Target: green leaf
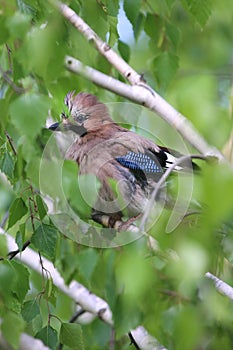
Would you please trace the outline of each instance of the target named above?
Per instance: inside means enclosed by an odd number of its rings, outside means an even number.
[[[29,289],[29,273],[27,269],[21,264],[15,261],[2,261],[0,265],[0,295],[3,296],[5,304],[8,308],[14,310],[18,312],[18,306],[19,302],[22,303]]]
[[[152,14],[148,13],[146,17],[144,25],[144,29],[146,33],[150,38],[150,45],[152,46],[153,50],[157,50],[159,45],[159,43],[162,39],[161,38],[163,35],[163,30],[164,22],[162,18],[156,14]]]
[[[25,151],[24,156],[25,154],[25,158],[28,157],[27,162],[25,169],[27,176],[27,177],[34,186],[34,187],[38,188],[39,186],[39,180],[40,162],[41,158],[37,156],[33,152],[33,147],[27,147],[27,150],[24,146],[23,150]]]
[[[202,27],[204,27],[211,13],[211,1],[209,0],[182,0],[182,3],[185,8],[195,19]]]
[[[31,15],[32,17],[36,17],[35,16],[38,11],[38,9],[36,9],[31,6],[22,0],[17,0],[17,5],[20,11],[25,14]]]
[[[111,1],[107,1],[107,3],[106,3],[108,15],[112,16],[117,17],[119,9],[119,0],[109,0]]]
[[[2,156],[0,154],[0,168],[3,173],[5,173],[9,180],[12,181],[14,178],[14,160],[13,158],[8,151],[5,151]]]
[[[44,27],[36,26],[33,29],[27,37],[27,42],[25,39],[24,45],[20,52],[21,55],[20,60],[24,68],[29,74],[32,72],[36,73],[38,76],[43,77],[46,81],[50,81],[58,77],[63,70],[63,64],[64,60],[66,43],[64,43],[64,23],[59,13],[58,13],[54,7],[54,15],[49,19]]]
[[[102,39],[105,39],[105,37],[108,31],[107,17],[106,12],[103,7],[99,5],[99,3],[94,0],[90,0],[88,1],[84,1],[82,4],[82,17],[91,27]]]
[[[56,246],[58,236],[57,235],[57,230],[53,226],[45,224],[41,224],[36,230],[34,234],[32,236],[31,241],[38,250],[42,253],[47,255],[50,259],[54,260],[55,256]]]
[[[176,26],[175,26],[170,23],[166,23],[166,34],[171,43],[174,50],[176,50],[178,46],[180,37],[180,33]]]
[[[35,336],[37,338],[43,341],[43,343],[49,347],[50,349],[55,350],[58,342],[58,338],[57,331],[50,326],[46,326],[40,330]]]
[[[116,42],[119,37],[119,35],[117,29],[117,25],[118,21],[116,17],[110,16],[108,16],[108,21],[110,26],[109,33],[109,38],[108,42],[110,46],[113,46]]]
[[[26,161],[25,163],[24,153],[22,149],[18,143],[17,151],[17,155],[14,170],[14,178],[17,179],[21,178],[25,178],[26,174],[25,173],[25,167]]]
[[[138,40],[140,33],[141,35],[142,30],[144,30],[144,22],[145,18],[143,14],[140,11],[136,20],[136,22],[134,26],[134,34],[135,40]]]
[[[169,9],[171,9],[176,1],[177,0],[166,0],[166,3]]]
[[[43,320],[41,314],[37,315],[30,323],[30,326],[34,335],[35,334],[37,333],[42,329],[43,325]]]
[[[17,298],[14,294],[15,293],[11,293],[9,298],[5,298],[4,302],[5,302],[4,304],[7,309],[12,311],[13,312],[17,313],[15,314],[20,314],[21,310],[21,306],[22,304]]]
[[[163,52],[157,56],[154,60],[153,63],[154,73],[161,89],[166,89],[166,88],[169,84],[173,78],[177,70],[179,65],[178,63],[179,61],[177,56],[172,53],[167,52]]]
[[[147,261],[140,256],[136,259],[133,252],[135,250],[135,246],[130,254],[122,254],[121,259],[118,263],[116,270],[116,275],[119,289],[122,284],[124,287],[124,291],[125,297],[129,299],[129,301],[137,300],[139,296],[145,292],[149,286],[153,273],[151,268]]]
[[[129,329],[132,329],[136,327],[141,322],[140,315],[140,309],[138,308],[135,309],[135,302],[131,301],[130,298],[125,298],[124,294],[120,295],[119,295],[116,301],[116,305],[113,309],[114,317],[114,326],[118,337],[121,337],[128,332]]]
[[[4,130],[6,127],[7,122],[9,118],[9,114],[8,110],[9,106],[9,102],[7,98],[6,99],[6,94],[7,90],[4,89],[4,85],[1,86],[1,83],[0,86],[0,98],[1,96],[0,103],[1,116],[0,125],[2,130]],[[4,100],[3,98],[4,96]]]
[[[93,207],[98,195],[98,192],[100,188],[100,184],[98,180],[95,175],[91,174],[86,174],[84,175],[79,175],[78,178],[78,183],[80,192],[82,197],[86,204],[87,205],[91,208]],[[74,203],[75,199],[73,196],[73,201]]]
[[[205,218],[207,226],[212,227],[220,225],[221,222],[232,216],[233,206],[232,198],[233,184],[232,170],[228,165],[224,164],[215,164],[207,167],[203,169],[202,180],[202,188],[201,195],[203,196],[200,200],[207,204],[205,210]],[[224,200],[221,199],[224,193]],[[221,203],[221,205],[218,204]]]
[[[43,220],[43,219],[47,213],[48,209],[47,205],[45,203],[41,197],[42,196],[37,195],[36,198],[37,207],[40,219]]]
[[[6,42],[7,42],[9,35],[9,34],[6,24],[6,20],[5,16],[0,16],[0,33],[1,31],[0,40],[0,44],[2,44]]]
[[[90,217],[91,209],[96,200],[98,192],[100,185],[96,177],[92,174],[81,175],[77,176],[77,164],[74,162],[69,160],[65,160],[63,164],[62,175],[62,181],[63,189],[67,199],[69,200],[72,207],[77,211],[81,218]]]
[[[51,296],[53,296],[54,291],[53,288],[53,282],[52,278],[49,278],[46,282],[46,294],[49,299]]]
[[[23,245],[23,239],[22,235],[20,231],[17,231],[15,241],[17,245],[19,250],[22,251]]]
[[[3,320],[1,327],[3,334],[4,337],[7,341],[13,348],[14,349],[19,349],[19,344],[20,336],[22,332],[24,327],[24,323],[21,317],[18,315],[12,312],[8,311]]]
[[[36,316],[40,314],[40,309],[38,304],[36,300],[29,300],[24,303],[22,307],[22,315],[23,319],[27,322],[31,322]]]
[[[130,56],[130,47],[126,44],[120,40],[118,42],[118,49],[123,59],[127,62],[129,62]]]
[[[28,213],[28,209],[25,203],[22,198],[16,198],[14,202],[12,204],[9,210],[9,214],[8,229],[11,227],[25,215]]]
[[[84,346],[82,330],[81,326],[79,324],[69,323],[62,323],[60,333],[60,341],[61,343],[70,347],[73,348],[80,350],[84,350],[85,349]]]
[[[203,331],[201,327],[202,322],[202,318],[197,308],[193,305],[189,305],[181,308],[181,312],[177,315],[174,332],[181,336],[175,339],[175,348],[180,349],[178,348],[187,349],[193,349],[197,348],[199,344],[198,340],[201,336]]]
[[[15,238],[16,244],[17,244],[20,251],[22,251],[24,241],[25,237],[25,223],[24,223],[20,225],[19,226],[19,231],[17,231],[16,236],[16,240]]]
[[[83,276],[88,280],[90,280],[92,274],[96,266],[98,259],[99,256],[95,249],[89,248],[87,248],[79,253],[77,259],[78,263],[78,267]]]
[[[7,22],[7,26],[11,35],[12,38],[15,39],[19,38],[22,40],[23,37],[28,33],[31,23],[31,16],[24,14],[23,14],[19,12],[15,12],[13,16],[9,18]]]
[[[27,93],[27,94],[21,96],[14,101],[12,103],[10,107],[10,112],[11,118],[13,125],[17,128],[21,135],[26,135],[29,140],[33,141],[40,132],[45,123],[48,114],[48,110],[50,105],[49,99],[45,96],[39,96],[41,95]]]
[[[188,117],[198,129],[205,138],[210,144],[213,144],[220,149],[222,149],[226,143],[226,141],[230,136],[230,132],[232,129],[232,119],[230,119],[227,111],[222,108],[219,104],[215,105],[219,98],[218,88],[219,84],[214,76],[210,74],[198,74],[194,75],[188,75],[180,79],[176,79],[173,89],[173,96],[177,97],[172,102],[181,113],[188,116]],[[199,99],[201,103],[196,103],[197,99]]]
[[[141,1],[142,0],[125,0],[124,3],[124,10],[126,14],[127,17],[131,23],[133,27],[134,28],[135,28],[136,22],[140,11]]]
[[[12,292],[16,295],[18,300],[22,303],[27,293],[30,288],[29,283],[29,272],[27,268],[25,267],[20,263],[15,261],[11,261],[11,265],[15,275],[14,278],[14,284],[12,287]]]
[[[0,266],[0,295],[3,296],[8,299],[9,297],[10,299],[11,291],[12,287],[14,283],[14,272],[11,265],[9,261],[3,260],[5,261],[1,261]]]
[[[4,235],[0,235],[0,257],[2,257],[6,256],[8,252],[7,241],[5,236]]]

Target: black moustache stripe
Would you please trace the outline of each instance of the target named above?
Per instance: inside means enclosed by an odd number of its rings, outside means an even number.
[[[84,126],[80,125],[82,126],[71,124],[69,124],[68,129],[76,133],[81,137],[85,136],[87,134],[87,130],[88,129],[84,128]]]

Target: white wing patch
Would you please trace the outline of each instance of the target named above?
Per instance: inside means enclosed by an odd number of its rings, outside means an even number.
[[[175,157],[174,156],[167,152],[165,152],[165,153],[167,157],[166,164],[166,168],[169,168],[179,159]],[[180,171],[184,168],[182,167],[177,165],[174,169],[175,170]]]

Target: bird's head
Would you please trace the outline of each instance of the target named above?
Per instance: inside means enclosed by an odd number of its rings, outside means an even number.
[[[62,123],[56,123],[50,126],[50,130],[71,130],[81,136],[83,136],[89,132],[96,131],[101,128],[106,124],[113,123],[112,119],[110,118],[108,110],[105,104],[99,102],[96,96],[91,94],[82,92],[77,94],[73,91],[67,94],[64,101],[68,109],[68,113],[62,113]]]

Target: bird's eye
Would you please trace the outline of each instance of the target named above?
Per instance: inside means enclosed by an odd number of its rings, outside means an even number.
[[[77,122],[81,124],[86,120],[88,116],[85,114],[80,113],[78,114],[73,118],[77,121]]]

